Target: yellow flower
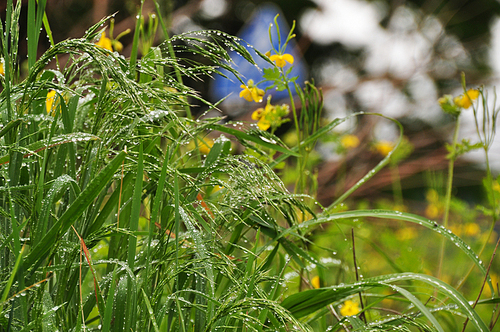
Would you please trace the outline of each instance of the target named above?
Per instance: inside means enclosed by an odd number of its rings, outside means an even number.
[[[247,85],[240,85],[240,86],[243,90],[240,92],[239,97],[243,98],[249,101],[261,102],[265,93],[264,90],[258,88],[254,85],[254,81],[252,79],[248,80]]]
[[[491,274],[490,272],[490,276],[494,290],[497,290],[498,292],[498,287],[500,280],[499,276],[496,274],[492,272]],[[487,285],[485,285],[484,292],[483,294],[487,297],[492,297],[490,296],[495,295],[497,294],[492,294],[490,287]]]
[[[439,202],[439,196],[438,192],[434,189],[429,189],[426,194],[426,200],[431,203],[434,203]]]
[[[294,208],[297,218],[297,222],[300,223],[307,221],[313,218],[313,216],[310,212],[306,210],[302,210],[296,207]]]
[[[475,89],[469,89],[467,92],[459,96],[454,98],[454,104],[465,109],[469,108],[472,104],[472,101],[477,99],[478,98],[480,93],[479,90]]]
[[[499,276],[495,273],[494,272],[490,272],[490,276],[494,290],[497,290],[498,285],[500,281],[500,280]],[[492,295],[492,293],[490,288],[486,283],[483,294],[487,297],[491,297]]]
[[[4,76],[5,75],[3,61],[0,61],[0,75]]]
[[[348,149],[350,149],[355,148],[359,146],[360,142],[358,137],[354,135],[343,135],[340,140],[340,142],[343,148]]]
[[[312,278],[311,283],[312,287],[316,289],[319,288],[320,288],[320,280],[319,276],[316,276]]]
[[[411,227],[404,227],[406,228],[398,229],[396,233],[397,238],[403,241],[408,240],[410,240],[416,237],[417,233],[415,229]]]
[[[340,310],[341,315],[344,316],[353,316],[359,313],[360,312],[359,305],[358,303],[350,300],[346,300]]]
[[[439,207],[434,203],[430,203],[425,210],[425,212],[424,213],[427,218],[432,219],[436,219],[439,215],[440,214]]]
[[[106,35],[105,31],[103,31],[99,40],[96,44],[97,46],[108,50],[112,52],[113,52],[112,43],[111,39],[106,37]]]
[[[270,121],[266,117],[267,115],[272,113],[274,109],[274,106],[267,104],[264,108],[260,108],[253,112],[252,115],[252,119],[254,120],[258,120],[257,126],[262,130],[264,131],[268,129],[271,125]]]
[[[464,233],[469,236],[475,236],[479,234],[480,232],[480,227],[475,223],[467,223],[464,227]]]
[[[55,115],[55,108],[56,92],[55,90],[51,90],[47,93],[45,105],[46,103],[46,108],[47,114],[49,114],[53,116]]]
[[[498,182],[494,182],[492,188],[493,186],[493,190],[497,192],[500,192],[500,184]]]
[[[281,67],[281,68],[285,66],[287,62],[291,64],[293,64],[294,60],[293,56],[289,54],[282,54],[284,55],[279,54],[275,54],[275,55],[270,56],[270,60],[276,63],[276,66]]]
[[[209,138],[199,139],[199,143],[198,145],[200,153],[207,155],[210,151],[214,143],[212,139]]]
[[[212,193],[214,193],[224,188],[224,187],[219,185],[215,185],[212,190]]]
[[[439,102],[440,106],[442,106],[446,105],[449,101],[449,96],[447,95],[442,97],[441,96],[438,100],[438,104]]]
[[[394,148],[394,144],[392,142],[386,141],[383,140],[378,142],[374,145],[376,152],[377,152],[383,156],[387,156],[392,150]]]
[[[452,231],[452,233],[459,237],[462,236],[463,232],[463,228],[462,225],[450,225],[449,224],[448,229]]]
[[[408,208],[404,205],[400,204],[396,204],[393,206],[393,210],[395,211],[404,212],[408,212]]]

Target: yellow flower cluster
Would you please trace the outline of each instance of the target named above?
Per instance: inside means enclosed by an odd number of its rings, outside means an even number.
[[[477,89],[469,89],[463,94],[454,98],[450,95],[445,95],[438,99],[438,103],[445,112],[454,115],[459,115],[462,109],[466,109],[472,106],[472,102],[477,99],[480,95],[480,91]]]
[[[417,231],[415,228],[411,227],[403,227],[405,228],[398,229],[396,232],[396,237],[400,240],[404,241],[414,239],[417,235]]]
[[[268,104],[263,108],[257,109],[252,115],[252,119],[258,121],[257,125],[262,130],[268,130],[271,126],[274,130],[288,119],[283,120],[282,118],[288,114],[289,110],[288,106],[284,104],[280,106],[271,105],[268,97]],[[262,102],[265,91],[257,87],[253,80],[249,79],[246,84],[240,84],[241,91],[238,96],[250,102],[254,101],[258,103]],[[290,54],[278,54],[270,55],[270,52],[266,52],[266,56],[279,67],[281,68],[285,67],[287,63],[292,64],[294,63],[294,57]]]
[[[467,236],[472,237],[476,237],[480,235],[481,234],[481,230],[479,225],[475,223],[467,223],[463,225],[458,224],[449,226],[449,229],[456,235],[460,237],[464,235]]]
[[[499,277],[496,273],[492,272],[491,271],[489,275],[491,278],[492,284],[494,287],[494,289],[497,289],[497,285],[500,283],[500,279]],[[486,286],[484,289],[484,295],[487,297],[492,297],[490,296],[495,295],[497,294],[492,294],[490,287]]]
[[[268,101],[265,108],[259,108],[252,113],[252,119],[258,121],[257,125],[261,130],[265,131],[271,127],[275,129],[283,123],[287,122],[290,119],[282,119],[289,113],[289,109],[288,105],[284,104],[280,106],[275,106],[270,103],[271,99],[269,95]]]
[[[459,96],[454,98],[454,104],[465,109],[469,108],[472,104],[472,101],[477,99],[479,96],[479,91],[475,89],[469,89],[467,92]]]
[[[240,97],[245,99],[248,101],[262,102],[263,97],[265,93],[264,90],[257,88],[257,87],[252,79],[249,79],[246,85],[241,84],[243,85],[239,86],[244,90],[241,91],[239,95]]]

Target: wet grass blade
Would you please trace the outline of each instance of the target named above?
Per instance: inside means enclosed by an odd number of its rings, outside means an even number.
[[[211,129],[223,132],[228,134],[233,135],[240,140],[245,141],[249,141],[270,149],[283,153],[289,156],[293,156],[300,157],[300,154],[294,151],[287,148],[271,142],[263,140],[262,138],[243,132],[239,130],[227,127],[222,125],[214,124]]]
[[[453,302],[470,320],[476,327],[477,331],[484,332],[489,331],[485,324],[477,313],[463,296],[459,292],[449,285],[434,277],[427,275],[412,273],[400,273],[366,279],[357,283],[340,286],[308,290],[288,296],[281,304],[285,308],[291,311],[294,316],[299,318],[315,312],[334,302],[340,301],[361,291],[376,287],[386,287],[390,284],[396,282],[409,280],[414,281],[420,281],[430,285],[450,298]],[[403,296],[408,296],[411,302],[414,296],[410,293],[403,292]],[[389,286],[394,289],[394,285]]]
[[[453,243],[469,257],[484,275],[486,275],[486,270],[479,258],[470,247],[459,237],[454,234],[449,230],[435,222],[423,217],[413,214],[390,210],[356,210],[354,211],[340,212],[328,215],[319,215],[316,219],[312,219],[304,222],[297,226],[286,229],[279,233],[278,238],[280,238],[294,232],[299,228],[305,228],[327,222],[339,221],[343,219],[352,219],[369,217],[373,218],[399,220],[410,222],[423,226],[443,236]],[[490,278],[488,278],[488,283],[493,293],[493,289]]]
[[[61,217],[43,237],[39,244],[32,248],[24,261],[25,267],[28,268],[36,262],[40,262],[47,257],[47,253],[58,239],[60,235],[65,233],[70,227],[76,221],[99,194],[103,188],[107,185],[115,173],[117,169],[121,166],[121,162],[125,159],[126,153],[122,151],[99,173],[95,176],[87,186],[64,213]]]
[[[154,330],[155,332],[159,332],[158,326],[156,321],[154,313],[147,295],[146,294],[143,289],[141,289],[143,297],[143,299],[146,305],[150,319],[153,325]]]
[[[102,332],[109,332],[110,330],[113,311],[113,301],[115,296],[116,278],[117,272],[116,274],[116,269],[113,270],[112,278],[108,291],[105,308],[104,315],[102,322]]]
[[[14,265],[9,278],[3,290],[2,296],[0,299],[0,304],[1,304],[5,303],[8,297],[10,290],[18,271],[20,267],[24,250],[24,247],[18,254]]]

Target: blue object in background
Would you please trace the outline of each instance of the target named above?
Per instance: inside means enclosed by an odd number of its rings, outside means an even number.
[[[274,21],[275,16],[279,14],[277,21],[279,25],[281,37],[281,44],[284,44],[289,33],[289,27],[278,7],[272,4],[265,4],[256,9],[252,16],[239,32],[238,37],[242,39],[264,54],[272,49],[269,37],[269,26],[272,22],[271,32],[274,49],[279,50],[278,37]],[[231,73],[225,70],[220,71],[230,79],[217,75],[211,84],[211,95],[214,100],[218,100],[227,97],[222,106],[229,114],[240,113],[233,107],[245,104],[252,104],[239,96],[241,82]],[[241,56],[234,51],[230,51],[229,54],[234,62],[233,66],[242,76],[243,81],[246,82],[250,79],[257,83],[263,80],[263,68],[272,68],[273,66],[260,57],[252,48],[245,45],[257,64],[258,68],[248,62]],[[307,72],[302,57],[298,52],[295,38],[288,43],[285,53],[291,54],[294,58],[293,70],[288,77],[290,78],[298,76],[296,83],[302,85],[307,76]],[[273,101],[276,102],[280,99],[288,98],[288,92],[271,89],[266,91],[262,104],[265,104],[269,94],[273,95]],[[263,90],[272,85],[269,81],[257,86]],[[289,63],[283,68],[287,71],[290,67]],[[290,85],[292,92],[295,92],[292,82]],[[253,103],[253,107],[259,104]]]

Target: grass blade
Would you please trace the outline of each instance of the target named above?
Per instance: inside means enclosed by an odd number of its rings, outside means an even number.
[[[46,258],[48,252],[61,234],[64,234],[70,227],[83,213],[86,209],[93,201],[112,178],[116,171],[121,166],[121,162],[125,159],[126,154],[123,150],[98,174],[93,179],[74,201],[72,205],[68,208],[60,218],[45,235],[37,245],[31,249],[29,254],[25,258],[24,263],[27,268],[31,267],[35,262],[40,262]]]
[[[143,298],[147,308],[150,319],[153,325],[154,330],[155,332],[159,332],[158,326],[155,318],[154,313],[147,295],[146,294],[142,288],[141,291],[142,289]]]

